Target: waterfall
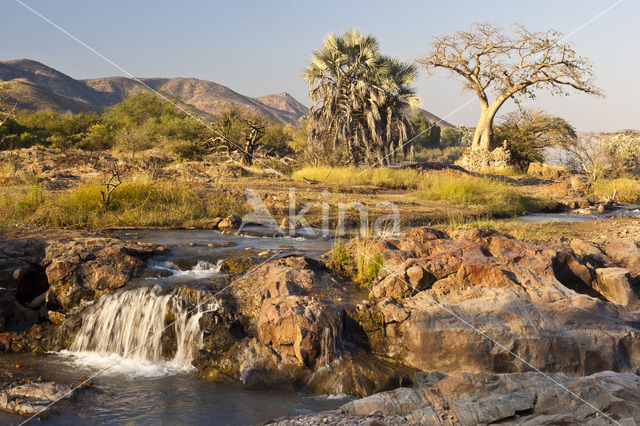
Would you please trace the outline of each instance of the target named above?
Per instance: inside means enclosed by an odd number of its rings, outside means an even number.
[[[192,368],[191,363],[195,351],[201,347],[203,338],[198,321],[203,314],[199,304],[197,309],[190,313],[182,298],[175,294],[162,294],[159,285],[112,293],[102,296],[83,318],[82,326],[69,349],[75,352],[92,352],[106,355],[117,354],[129,360],[146,363],[163,364],[178,368]],[[175,354],[168,359],[163,352],[163,339],[175,339]],[[169,326],[172,321],[176,322]]]

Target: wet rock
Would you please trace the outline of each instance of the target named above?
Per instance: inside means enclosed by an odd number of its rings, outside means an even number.
[[[152,247],[122,242],[118,240],[107,238],[83,238],[65,242],[53,242],[47,248],[44,262],[51,292],[51,304],[58,303],[62,312],[66,311],[77,305],[84,300],[92,300],[108,292],[123,286],[133,278],[141,274],[145,265],[144,261],[155,252]]]
[[[607,300],[618,305],[631,309],[640,309],[640,298],[631,283],[631,278],[628,270],[621,268],[600,268],[596,270],[596,279],[594,282],[594,289],[604,296]]]
[[[209,228],[213,229],[218,228],[219,224],[223,221],[223,218],[219,217],[216,217],[209,222],[206,227]]]
[[[347,350],[332,362],[315,370],[308,381],[308,388],[317,394],[330,394],[364,396],[379,392],[396,388],[400,386],[409,386],[413,383],[414,369],[404,366],[386,358],[379,357],[356,350]]]
[[[567,201],[564,203],[568,208],[573,210],[578,209],[587,209],[589,208],[591,204],[588,199],[584,198],[575,198],[577,199],[572,199]]]
[[[240,216],[236,215],[231,215],[220,221],[217,225],[218,228],[222,230],[231,229],[237,229],[241,226],[242,222],[242,218]]]
[[[28,415],[41,414],[49,410],[49,405],[53,402],[74,397],[78,392],[87,386],[87,384],[82,384],[76,388],[71,385],[59,384],[52,382],[45,382],[41,383],[31,383],[9,387],[0,391],[0,409],[23,415]]]
[[[321,355],[322,345],[322,340],[325,334],[332,334],[326,338],[334,339],[341,322],[341,314],[328,305],[306,296],[284,296],[266,299],[261,309],[258,323],[258,334],[260,342],[266,345],[271,345],[279,352],[293,352],[301,365],[312,366]]]

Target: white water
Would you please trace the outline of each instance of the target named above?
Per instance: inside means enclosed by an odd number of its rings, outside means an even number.
[[[220,274],[220,270],[223,263],[222,258],[215,264],[200,259],[193,268],[188,270],[182,270],[174,263],[170,261],[157,261],[151,260],[148,262],[148,266],[159,269],[163,269],[171,272],[172,278],[199,279],[210,278]]]
[[[69,350],[61,353],[75,363],[101,369],[110,367],[106,373],[119,373],[148,376],[161,375],[177,371],[194,369],[191,364],[195,351],[201,347],[203,338],[198,321],[203,313],[200,305],[192,312],[185,308],[181,297],[174,294],[161,294],[160,287],[154,286],[113,293],[102,296],[87,314],[83,315],[83,324]],[[165,359],[162,355],[162,335],[172,329],[175,331],[175,342],[176,352],[172,359]],[[171,324],[166,319],[169,312],[175,323]]]

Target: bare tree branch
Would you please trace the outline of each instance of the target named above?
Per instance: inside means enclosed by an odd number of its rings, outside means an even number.
[[[581,92],[602,96],[602,92],[594,85],[593,68],[591,62],[587,59],[577,55],[570,43],[564,43],[561,33],[555,31],[531,32],[521,24],[515,24],[511,34],[506,34],[502,28],[488,23],[475,23],[469,29],[438,38],[432,43],[432,53],[418,60],[430,72],[438,68],[448,69],[452,76],[460,76],[465,80],[463,90],[471,91],[476,94],[481,104],[482,113],[474,136],[473,147],[489,149],[493,141],[493,120],[498,110],[508,99],[526,96],[531,98],[535,97],[534,90],[547,89],[553,94],[567,94],[569,88]]]

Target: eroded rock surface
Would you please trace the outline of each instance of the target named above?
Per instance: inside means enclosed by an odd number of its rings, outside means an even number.
[[[50,287],[50,291],[47,297],[47,303],[54,306],[58,304],[63,312],[75,306],[83,300],[92,300],[108,292],[121,287],[140,274],[145,265],[144,261],[154,253],[153,247],[123,242],[119,240],[108,238],[87,238],[61,242],[54,242],[47,247],[44,262],[46,266],[46,274]]]
[[[469,239],[421,238],[415,229],[404,239],[388,239],[378,247],[390,247],[383,251],[386,266],[372,286],[371,295],[377,303],[358,317],[374,352],[393,358],[419,370],[435,370],[448,373],[481,371],[492,372],[519,372],[528,368],[524,360],[545,371],[557,371],[575,375],[585,375],[604,370],[637,371],[640,366],[640,333],[636,326],[637,318],[600,299],[603,295],[594,290],[594,272],[579,262],[567,252],[535,246],[500,236],[475,233]],[[377,327],[371,321],[389,305],[388,298],[392,298],[404,314],[400,317],[386,313],[377,319]]]
[[[49,410],[51,403],[66,399],[73,398],[76,394],[88,385],[84,383],[77,387],[65,384],[59,384],[52,382],[42,382],[40,383],[31,383],[13,386],[0,390],[0,409],[22,415],[29,416],[37,414],[43,414]]]
[[[295,425],[320,423],[337,424],[362,424],[364,420],[373,421],[372,416],[377,416],[383,422],[385,418],[392,424],[458,425],[499,424],[537,425],[542,424],[614,424],[633,425],[640,421],[640,377],[634,374],[603,372],[586,377],[572,378],[562,374],[544,375],[540,373],[530,372],[510,374],[460,374],[447,377],[431,377],[420,386],[412,388],[400,388],[349,402],[333,412],[287,418],[275,423],[281,425]]]

